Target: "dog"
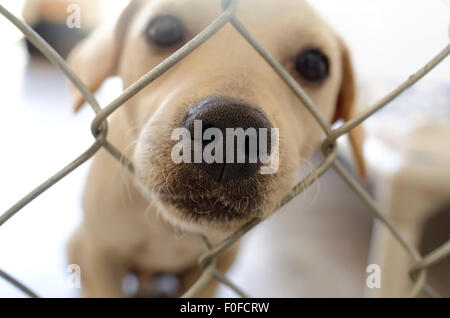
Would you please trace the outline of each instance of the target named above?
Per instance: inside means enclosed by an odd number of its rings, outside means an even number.
[[[214,245],[254,218],[264,219],[271,215],[295,184],[299,167],[320,145],[323,131],[307,109],[280,77],[229,23],[207,41],[132,98],[111,116],[108,139],[134,163],[134,173],[130,173],[103,149],[96,154],[91,167],[83,197],[84,219],[69,241],[68,252],[70,263],[80,265],[83,297],[123,297],[122,280],[129,271],[145,273],[150,279],[159,273],[171,273],[179,277],[180,295],[192,285],[203,271],[196,261],[205,250],[204,243],[195,234],[202,234]],[[342,40],[305,0],[243,0],[238,3],[237,17],[263,46],[280,62],[313,100],[328,123],[350,119],[356,111],[354,77],[348,50]],[[108,77],[118,75],[126,88],[168,57],[212,22],[222,12],[221,1],[201,0],[150,0],[130,2],[114,26],[97,30],[71,53],[68,63],[91,91],[96,91]],[[190,129],[196,119],[215,128],[278,128],[278,143],[279,169],[273,174],[260,174],[261,162],[236,164],[182,163],[177,165],[170,156],[177,142],[171,138],[173,131],[181,126]],[[356,127],[349,136],[359,169],[363,174],[362,147],[362,131]],[[216,267],[224,273],[231,266],[238,250],[236,244],[217,257]],[[210,282],[197,297],[213,297],[218,282]],[[79,109],[85,101],[80,93],[73,88],[74,109]]]

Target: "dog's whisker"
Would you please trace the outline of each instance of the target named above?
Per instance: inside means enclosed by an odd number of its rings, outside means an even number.
[[[126,192],[126,196],[131,203],[134,200],[132,195],[131,192],[130,180],[134,177],[132,176],[131,176],[129,171],[123,161],[121,161],[120,170],[120,176],[123,185],[122,190],[124,190],[120,193]],[[137,139],[132,141],[124,148],[123,153],[128,153],[130,149],[136,145],[137,141]]]

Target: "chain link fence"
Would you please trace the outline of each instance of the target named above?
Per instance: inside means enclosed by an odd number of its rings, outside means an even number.
[[[374,217],[388,229],[412,259],[414,266],[408,271],[413,284],[409,296],[418,296],[422,291],[434,297],[439,295],[427,282],[427,269],[450,255],[450,240],[429,254],[424,256],[409,242],[392,221],[380,210],[372,197],[344,167],[337,159],[337,139],[349,132],[385,106],[407,89],[419,81],[450,54],[450,43],[422,68],[378,102],[338,128],[334,129],[326,122],[313,102],[289,73],[257,41],[236,16],[239,0],[222,0],[223,11],[220,16],[190,41],[124,91],[121,95],[105,107],[101,107],[93,95],[69,67],[63,58],[25,23],[0,5],[0,13],[20,30],[29,41],[39,49],[46,58],[59,68],[78,89],[96,114],[91,126],[91,131],[96,140],[88,149],[63,169],[55,174],[24,197],[8,210],[0,216],[0,227],[28,204],[95,155],[100,148],[104,148],[122,164],[133,172],[133,163],[126,158],[107,139],[108,132],[107,118],[131,98],[210,38],[225,25],[230,23],[277,73],[302,102],[322,128],[326,136],[322,144],[324,159],[314,170],[292,189],[291,193],[281,202],[280,208],[305,190],[329,169],[334,169],[338,174],[369,208]],[[182,297],[193,297],[212,280],[216,280],[230,288],[243,297],[248,297],[242,290],[215,267],[215,258],[264,220],[254,219],[216,246],[212,246],[204,236],[200,238],[205,242],[206,252],[198,259],[204,270],[201,276]],[[10,275],[0,270],[0,276],[30,297],[38,297],[33,291]]]

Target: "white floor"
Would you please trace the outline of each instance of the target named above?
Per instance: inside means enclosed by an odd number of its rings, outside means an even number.
[[[240,258],[231,271],[231,278],[253,296],[342,296],[349,297],[362,295],[365,278],[365,268],[372,219],[360,202],[332,172],[328,172],[319,183],[249,235]],[[0,81],[1,93],[0,124],[0,212],[5,211],[20,198],[87,149],[93,141],[89,128],[93,113],[87,108],[76,115],[72,114],[65,79],[58,71],[36,64],[28,68],[22,48],[10,41],[0,51]],[[345,1],[319,0],[314,2],[344,36],[352,50],[358,74],[366,79],[372,75],[400,82],[420,67],[448,42],[449,12],[441,1],[381,1],[377,2]],[[30,204],[0,228],[0,268],[20,279],[40,295],[48,297],[69,297],[75,295],[75,291],[67,288],[68,275],[65,270],[64,243],[80,217],[80,195],[87,169],[84,165]],[[0,297],[14,297],[23,295],[0,278]],[[432,74],[430,80],[448,80],[450,65],[448,61]],[[0,34],[8,34],[14,29],[0,22]],[[117,94],[103,94],[100,100],[104,101]],[[220,295],[233,295],[224,288]],[[112,82],[109,87],[117,88],[117,83]]]

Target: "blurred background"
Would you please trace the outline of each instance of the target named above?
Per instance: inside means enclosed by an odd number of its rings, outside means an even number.
[[[251,295],[258,297],[360,297],[366,295],[366,268],[370,258],[373,235],[373,219],[368,210],[335,173],[329,170],[316,184],[245,238],[244,247],[229,277]],[[88,148],[94,141],[89,129],[93,113],[87,106],[74,116],[71,106],[67,82],[61,72],[39,59],[30,61],[22,34],[8,21],[0,15],[0,85],[1,93],[0,124],[0,213],[4,212],[13,204]],[[377,0],[369,1],[347,0],[315,0],[310,2],[340,34],[350,48],[357,74],[361,104],[367,106],[372,105],[424,65],[449,43],[450,5],[449,0]],[[68,274],[66,270],[65,242],[81,218],[80,197],[89,164],[85,164],[35,200],[0,228],[0,268],[17,278],[39,294],[46,297],[71,297],[77,295],[77,290],[67,288]],[[390,119],[393,131],[401,135],[420,121],[450,120],[450,59],[447,59],[414,87],[393,103],[390,107],[367,122],[365,127],[374,142],[367,143],[365,151],[373,174],[391,175],[397,161],[395,156],[376,142],[380,127],[386,128],[386,118]],[[99,14],[81,13],[81,31],[88,32],[97,24],[113,19],[128,1],[99,1]],[[430,280],[434,279],[443,295],[450,296],[449,262],[432,270]],[[103,105],[121,93],[120,79],[110,79],[98,93],[99,102]],[[441,221],[437,222],[438,231],[444,234],[435,244],[441,244],[450,238],[450,213],[444,208]],[[1,5],[21,17],[25,0],[0,0]],[[0,278],[0,297],[22,297],[21,293]],[[35,8],[25,14],[31,25],[39,20]],[[376,189],[385,184],[373,177],[371,188]],[[221,287],[220,296],[234,296],[231,291]],[[313,164],[319,164],[320,156],[312,160]],[[449,158],[443,151],[437,155]]]

